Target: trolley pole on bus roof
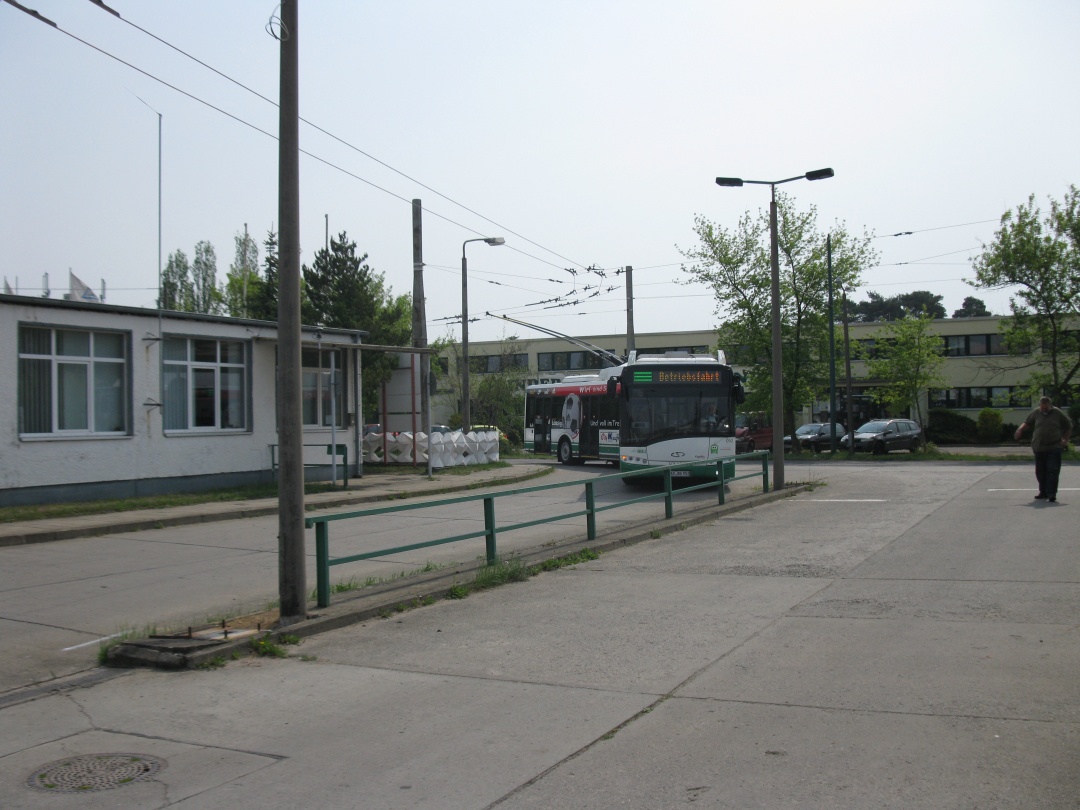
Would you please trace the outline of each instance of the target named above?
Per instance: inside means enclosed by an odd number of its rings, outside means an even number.
[[[779,278],[777,208],[774,189],[777,185],[801,179],[818,180],[835,176],[832,168],[810,171],[803,175],[776,181],[760,181],[726,177],[717,177],[715,182],[722,187],[740,187],[745,184],[769,185],[771,189],[770,216],[771,296],[772,338],[772,410],[773,432],[772,448],[773,456],[773,488],[779,490],[784,488],[784,446],[782,352],[781,308]]]

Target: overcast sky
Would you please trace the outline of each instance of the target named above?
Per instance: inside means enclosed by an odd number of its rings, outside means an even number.
[[[574,335],[624,332],[625,292],[616,268],[633,265],[637,331],[702,330],[718,323],[713,298],[702,286],[685,286],[678,246],[691,246],[696,213],[731,229],[742,212],[767,207],[768,187],[719,188],[717,174],[773,181],[832,166],[834,179],[786,185],[800,207],[816,206],[823,232],[834,222],[875,233],[882,264],[865,270],[860,301],[870,289],[886,296],[923,288],[942,295],[949,314],[973,293],[999,314],[1008,311],[1008,292],[972,290],[969,258],[992,239],[1001,214],[1034,194],[1043,208],[1080,180],[1080,108],[1074,90],[1080,71],[1080,2],[914,1],[904,3],[688,0],[388,1],[299,0],[300,114],[338,139],[301,124],[301,168],[301,260],[309,264],[326,235],[344,230],[399,295],[412,288],[411,198],[423,199],[429,336],[442,337],[460,311],[462,241],[480,236],[505,236],[507,246],[468,245],[470,313],[500,312]],[[66,292],[68,268],[97,290],[104,278],[108,303],[152,307],[156,297],[158,246],[158,115],[163,115],[163,257],[207,239],[216,248],[219,280],[224,280],[245,222],[260,245],[277,218],[277,108],[133,27],[138,26],[273,101],[278,97],[279,45],[266,31],[274,0],[109,0],[122,20],[83,0],[21,0],[60,26],[58,31],[0,2],[0,273],[23,294],[39,294],[45,272],[56,298]],[[574,277],[564,268],[604,267],[603,294],[577,306],[549,309],[537,302],[574,293]],[[531,332],[485,318],[470,326],[472,340]],[[583,299],[597,279],[578,272],[576,298]]]

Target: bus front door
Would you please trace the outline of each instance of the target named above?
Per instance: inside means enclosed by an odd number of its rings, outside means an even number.
[[[579,454],[583,457],[595,458],[599,457],[599,416],[598,412],[599,398],[595,397],[582,397],[581,431],[579,437]]]

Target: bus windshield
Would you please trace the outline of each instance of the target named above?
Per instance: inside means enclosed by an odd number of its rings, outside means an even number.
[[[715,395],[702,393],[700,388],[688,386],[684,387],[666,386],[662,389],[647,387],[636,387],[631,390],[627,405],[628,415],[626,427],[628,443],[645,445],[653,441],[680,436],[732,436],[731,415],[727,412],[726,399]]]

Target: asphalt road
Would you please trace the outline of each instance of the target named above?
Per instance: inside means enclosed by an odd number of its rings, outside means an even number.
[[[827,468],[828,478],[814,490],[602,555],[600,559],[512,585],[308,638],[286,659],[243,659],[211,671],[132,671],[96,684],[0,706],[0,797],[5,808],[356,808],[739,808],[859,810],[866,808],[1075,808],[1080,791],[1080,679],[1080,575],[1075,514],[1080,482],[1076,465],[1065,468],[1058,505],[1034,501],[1032,465],[871,462],[800,466],[795,462],[788,480],[805,479]],[[163,769],[151,778],[103,792],[50,795],[26,787],[36,770],[61,758],[109,752],[159,757]]]
[[[93,668],[101,640],[129,630],[141,635],[209,623],[221,618],[260,611],[275,603],[278,591],[278,524],[276,515],[0,548],[0,632],[7,654],[0,658],[0,693]],[[341,557],[484,529],[482,502],[472,502],[330,524],[331,556]],[[486,549],[482,538],[332,567],[333,583],[398,576],[431,565],[448,566],[482,557]],[[584,486],[550,490],[497,499],[496,516],[501,526],[584,509]],[[498,534],[500,556],[568,537],[584,536],[584,518],[580,517]],[[655,500],[600,513],[598,531],[663,515],[662,501]],[[600,464],[566,468],[553,463],[555,475],[509,488],[518,489],[564,481],[598,481],[612,469]],[[599,481],[595,487],[598,506],[658,491],[654,488],[629,488],[617,480]],[[715,489],[679,495],[677,510],[716,502]],[[307,587],[313,591],[316,584],[313,529],[308,531]],[[733,494],[760,488],[760,479],[733,482]],[[330,513],[389,504],[385,503],[335,508]],[[408,500],[412,503],[455,496]]]

